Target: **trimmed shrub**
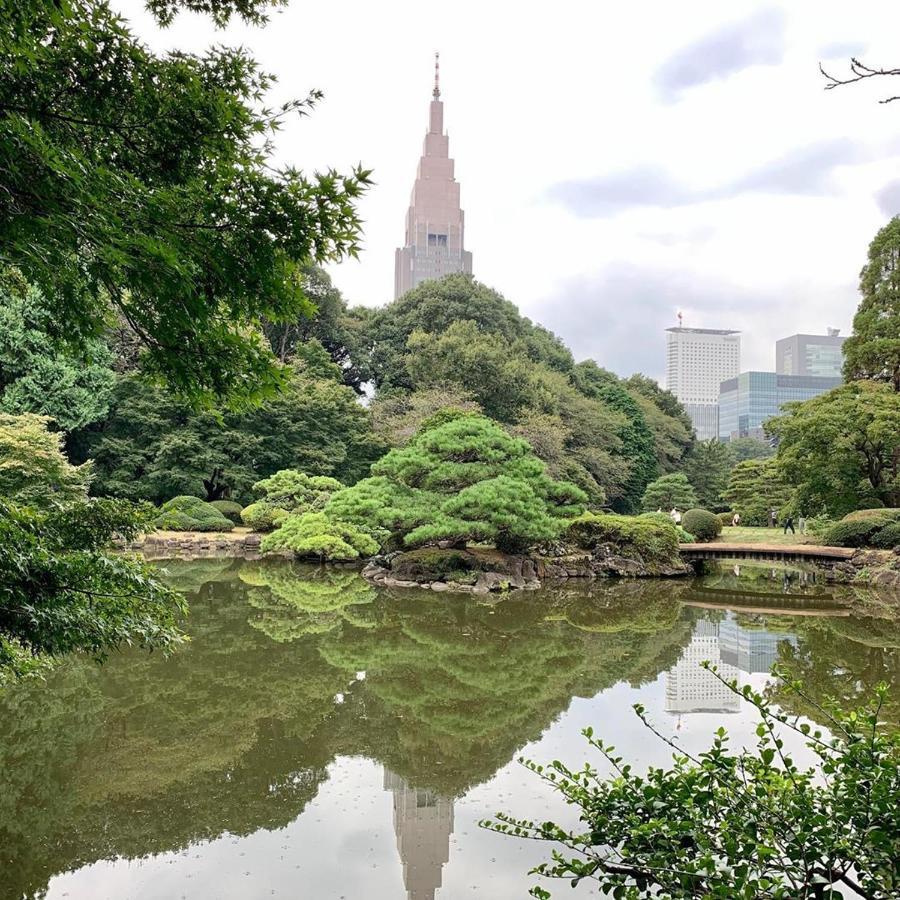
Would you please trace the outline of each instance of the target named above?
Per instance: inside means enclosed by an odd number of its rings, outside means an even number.
[[[244,524],[248,526],[253,530],[259,532],[265,532],[274,530],[281,525],[290,513],[286,510],[278,507],[274,507],[264,501],[258,501],[244,508],[241,513],[241,518]]]
[[[678,543],[695,543],[696,539],[694,535],[688,532],[680,525],[676,525],[676,530],[678,537]]]
[[[227,500],[218,500],[216,501],[211,501],[210,505],[216,508],[219,512],[233,523],[238,524],[242,523],[241,515],[243,507],[239,504],[233,501]]]
[[[727,526],[731,526],[734,515],[734,511],[729,511],[725,512],[719,512],[715,514],[723,527]]]
[[[875,497],[862,498],[858,503],[858,511],[873,509],[883,509],[885,506],[884,502],[879,498]]]
[[[290,514],[277,531],[263,538],[260,549],[264,552],[290,550],[298,557],[345,561],[373,555],[379,550],[378,544],[372,537],[357,527],[348,523],[334,521],[322,512],[307,512],[300,514]]]
[[[871,540],[872,546],[883,549],[891,549],[900,546],[900,522],[893,522],[877,532]]]
[[[671,520],[665,523],[655,518],[655,514],[637,517],[631,517],[609,514],[599,514],[585,513],[569,523],[565,535],[567,539],[583,549],[592,550],[603,544],[612,544],[619,555],[632,558],[638,556],[648,569],[661,566],[668,566],[678,561],[678,532]]]
[[[185,531],[230,531],[235,526],[215,506],[197,497],[183,495],[171,499],[162,506],[154,524],[158,529]]]
[[[871,518],[842,520],[833,525],[824,532],[822,540],[825,545],[847,547],[862,547],[870,544],[872,537],[890,523],[882,519]]]
[[[842,521],[866,521],[874,519],[889,522],[900,521],[900,509],[894,508],[885,508],[873,508],[861,509],[850,513],[843,517]]]
[[[718,537],[722,529],[722,524],[717,515],[706,510],[697,508],[689,510],[683,514],[681,524],[683,528],[701,542],[709,542]]]

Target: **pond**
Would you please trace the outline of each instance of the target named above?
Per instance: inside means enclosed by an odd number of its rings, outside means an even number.
[[[883,679],[892,685],[887,717],[900,719],[900,626],[870,594],[867,617],[849,614],[844,597],[802,573],[765,569],[723,570],[696,580],[577,583],[503,596],[451,596],[422,590],[377,590],[351,570],[307,568],[280,560],[257,562],[210,559],[162,563],[169,579],[189,596],[191,642],[168,658],[129,650],[98,667],[83,659],[66,660],[44,683],[25,683],[0,694],[0,897],[94,900],[297,898],[368,900],[524,897],[536,879],[527,872],[550,848],[486,832],[476,823],[499,810],[568,822],[573,814],[515,759],[583,761],[591,755],[579,731],[589,725],[637,765],[665,764],[670,754],[636,719],[630,707],[640,701],[658,727],[690,749],[705,748],[713,730],[724,723],[735,742],[751,742],[755,721],[750,711],[698,665],[705,658],[718,662],[724,674],[762,689],[776,660],[804,682],[809,701],[786,697],[772,684],[773,698],[791,711],[816,717],[812,703],[831,695],[852,703]]]

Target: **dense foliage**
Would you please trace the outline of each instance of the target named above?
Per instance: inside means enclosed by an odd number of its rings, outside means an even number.
[[[565,537],[576,546],[593,552],[603,545],[609,545],[618,556],[639,561],[645,571],[651,573],[678,566],[679,559],[678,552],[679,531],[673,521],[666,516],[651,515],[635,517],[607,514],[586,513],[573,519],[566,528]]]
[[[269,531],[280,526],[291,513],[301,514],[306,512],[321,511],[334,493],[342,489],[344,485],[336,479],[326,476],[310,475],[294,470],[287,469],[278,471],[273,475],[254,484],[253,489],[260,499],[246,507],[241,514],[244,523],[257,531]]]
[[[0,681],[34,671],[46,659],[78,650],[99,657],[125,643],[152,648],[167,648],[181,639],[176,620],[184,606],[176,595],[164,586],[145,563],[106,550],[114,538],[130,539],[149,527],[151,511],[120,500],[91,500],[87,499],[88,468],[71,466],[60,449],[60,435],[48,432],[45,419],[35,416],[0,416]]]
[[[338,521],[322,512],[305,512],[288,515],[277,530],[263,538],[260,548],[265,552],[290,550],[299,558],[317,558],[321,560],[349,561],[364,556],[372,556],[378,551],[379,545],[367,532],[349,523]]]
[[[557,760],[545,766],[525,760],[525,765],[580,812],[581,827],[575,831],[549,821],[542,824],[502,814],[484,824],[497,832],[561,844],[550,861],[534,869],[539,875],[570,880],[573,887],[585,879],[597,881],[603,894],[632,898],[778,898],[794,900],[855,896],[887,900],[900,891],[900,825],[895,798],[900,790],[900,732],[882,727],[881,710],[888,688],[882,684],[870,705],[858,711],[828,714],[832,739],[770,707],[762,695],[723,678],[710,664],[704,664],[725,686],[755,706],[759,717],[756,748],[732,752],[724,728],[719,729],[710,749],[698,755],[689,754],[655,728],[640,705],[634,707],[644,726],[675,750],[671,769],[652,767],[642,775],[587,728],[583,734],[614,771],[605,778],[589,763],[576,770]],[[817,764],[804,770],[786,753],[779,731],[785,727],[801,733]],[[804,698],[802,683],[791,682],[788,690]],[[549,891],[535,886],[532,896],[549,899]]]
[[[76,437],[81,455],[95,460],[97,493],[159,503],[177,494],[202,495],[208,500],[227,498],[249,503],[254,483],[282,469],[296,469],[315,475],[334,476],[349,483],[363,476],[382,448],[370,429],[368,416],[351,389],[341,383],[341,372],[317,343],[303,344],[303,354],[291,363],[286,384],[281,393],[261,405],[244,410],[199,410],[133,376],[122,377],[115,390],[109,418]]]
[[[356,524],[372,532],[389,531],[393,545],[413,546],[444,541],[463,546],[467,541],[488,541],[505,550],[520,550],[531,543],[556,537],[567,517],[582,511],[586,497],[575,485],[553,480],[525,441],[513,437],[485,416],[458,414],[439,415],[425,425],[406,447],[392,450],[372,467],[372,476],[335,495],[325,508],[331,518]]]
[[[77,351],[54,333],[53,313],[38,290],[29,286],[12,271],[0,276],[0,410],[13,414],[34,413],[50,416],[65,432],[83,427],[107,415],[115,375],[111,369],[112,355],[102,340],[90,339]]]
[[[849,514],[839,521],[834,523],[823,532],[822,541],[825,545],[852,547],[861,547],[870,545],[890,549],[900,543],[900,532],[897,527],[900,522],[900,509],[883,509],[866,510]]]
[[[154,521],[155,527],[162,530],[211,532],[224,532],[231,531],[234,525],[233,519],[227,517],[214,505],[194,496],[178,496],[164,503]]]
[[[879,231],[869,246],[867,263],[862,270],[860,278],[860,291],[862,298],[853,322],[853,333],[844,344],[845,375],[848,380],[870,379],[888,383],[895,392],[900,392],[900,217],[895,217]]]
[[[718,516],[707,510],[699,508],[686,510],[682,518],[682,527],[700,542],[709,542],[714,541],[722,531],[722,524]]]
[[[686,475],[681,472],[662,476],[648,484],[641,499],[642,508],[646,512],[651,512],[655,510],[668,511],[674,509],[682,510],[695,506],[697,502],[697,497]]]
[[[723,508],[722,495],[727,486],[729,476],[736,462],[731,446],[716,440],[696,441],[686,456],[681,471],[686,475],[696,494],[698,502],[704,508],[717,511]]]
[[[0,7],[0,51],[4,74],[0,110],[0,262],[16,266],[46,297],[58,335],[76,344],[102,333],[113,309],[126,319],[144,347],[144,365],[187,394],[257,396],[281,380],[258,330],[260,320],[292,320],[314,308],[303,292],[301,267],[312,261],[334,260],[357,251],[360,224],[354,205],[369,181],[363,169],[343,176],[331,170],[307,178],[295,169],[274,166],[270,136],[287,117],[309,113],[319,94],[269,110],[262,105],[273,81],[243,49],[217,47],[199,55],[181,51],[156,56],[102,0],[4,0]],[[181,6],[215,12],[228,8],[245,12],[261,3],[208,0],[165,0],[152,5],[166,19]]]
[[[859,381],[849,383],[804,403],[790,404],[784,414],[767,425],[779,437],[778,467],[789,482],[798,486],[797,503],[806,514],[825,512],[837,516],[861,507],[871,498],[886,506],[900,506],[900,396],[891,386],[871,381]]]
[[[732,471],[723,497],[741,517],[742,524],[748,526],[764,526],[769,524],[769,516],[772,509],[779,517],[788,509],[793,497],[793,490],[785,480],[779,467],[779,462],[772,458],[762,459],[746,459],[737,464]]]

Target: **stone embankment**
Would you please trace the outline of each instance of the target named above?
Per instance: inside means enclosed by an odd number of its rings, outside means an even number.
[[[622,557],[612,545],[601,545],[592,551],[575,550],[564,545],[556,545],[537,554],[523,555],[504,554],[494,550],[475,548],[462,550],[429,548],[374,557],[362,571],[363,576],[377,584],[389,587],[418,587],[440,592],[446,591],[484,593],[517,589],[538,589],[544,579],[674,577],[690,575],[692,571],[690,567],[676,559],[663,566],[647,566],[642,559]]]
[[[862,549],[856,551],[850,559],[820,566],[824,574],[825,580],[836,583],[855,583],[900,592],[900,546],[890,550]]]
[[[152,532],[129,544],[125,549],[138,551],[148,560],[180,558],[201,558],[231,556],[253,560],[261,558],[260,544],[263,535],[245,530],[237,530],[230,532],[192,532],[160,531]]]

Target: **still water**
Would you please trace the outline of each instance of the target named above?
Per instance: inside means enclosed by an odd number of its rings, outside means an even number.
[[[630,706],[641,701],[659,728],[693,750],[705,748],[713,730],[724,723],[736,743],[753,741],[753,714],[698,666],[705,658],[718,662],[724,674],[762,689],[776,660],[802,680],[812,700],[833,696],[850,703],[883,679],[892,686],[888,718],[900,719],[900,623],[876,597],[866,617],[848,614],[845,596],[779,570],[726,570],[699,580],[577,584],[490,598],[376,589],[350,570],[322,570],[276,561],[207,560],[163,562],[168,578],[190,598],[190,643],[168,658],[128,651],[99,668],[82,659],[67,661],[44,683],[21,684],[0,696],[0,897],[93,900],[308,898],[319,900],[433,900],[525,897],[535,878],[526,873],[550,848],[485,832],[476,822],[498,810],[570,823],[573,814],[515,760],[521,755],[579,763],[591,756],[579,731],[589,725],[637,765],[664,764],[670,755],[637,721]],[[772,685],[773,699],[796,713],[813,713]],[[592,896],[590,889],[557,885],[555,896]]]

